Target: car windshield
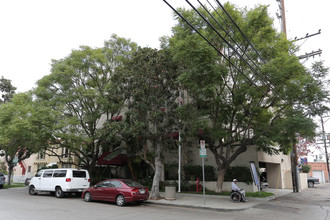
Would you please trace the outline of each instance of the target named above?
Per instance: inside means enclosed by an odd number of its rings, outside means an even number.
[[[134,181],[130,180],[123,180],[123,181],[127,186],[132,187],[142,187],[144,186]]]

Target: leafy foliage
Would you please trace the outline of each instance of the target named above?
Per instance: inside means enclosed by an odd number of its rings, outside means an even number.
[[[2,76],[0,80],[0,92],[1,96],[0,100],[0,104],[3,103],[10,101],[15,93],[16,87],[15,87],[12,85],[10,80],[6,79]]]
[[[182,119],[189,129],[185,130],[189,134],[205,140],[207,146],[214,155],[218,171],[218,186],[217,191],[221,191],[224,175],[234,160],[250,146],[255,145],[257,149],[271,154],[288,153],[292,148],[297,134],[304,137],[311,137],[315,135],[314,131],[315,125],[311,119],[307,117],[306,107],[316,100],[315,97],[322,94],[322,90],[313,77],[299,62],[298,58],[292,54],[296,51],[296,47],[272,27],[272,22],[267,13],[267,7],[259,6],[251,10],[239,9],[229,3],[224,5],[227,11],[243,31],[249,40],[263,57],[263,63],[243,38],[227,39],[229,43],[237,48],[241,44],[245,49],[246,56],[251,56],[253,60],[259,67],[253,72],[248,64],[235,54],[231,47],[226,43],[192,10],[179,9],[179,10],[192,24],[197,26],[206,38],[211,40],[216,47],[231,60],[231,64],[225,60],[183,21],[178,18],[178,23],[173,29],[175,34],[168,42],[174,58],[179,64],[180,68],[179,84],[189,93],[190,103],[182,107]],[[219,19],[219,14],[213,12],[213,17],[218,18],[218,22],[230,32],[235,32],[231,35],[241,36],[235,28],[230,30],[225,20]],[[220,34],[226,35],[223,29]]]
[[[183,167],[185,174],[185,179],[187,180],[196,181],[197,176],[200,180],[201,183],[202,181],[202,166],[198,165],[187,165]],[[212,181],[216,180],[214,169],[214,167],[213,166],[205,165],[204,168],[205,176],[205,180],[208,181]]]
[[[248,167],[234,166],[236,167],[230,167],[227,171],[225,175],[225,176],[224,180],[230,182],[234,181],[233,180],[233,179],[237,179],[239,182],[243,182],[251,184],[253,182],[250,170]]]
[[[32,100],[32,95],[28,93],[23,93],[21,94],[16,94],[11,101],[0,105],[0,147],[4,153],[9,172],[8,184],[10,184],[10,179],[14,164],[14,159],[16,158],[18,163],[19,162],[31,156],[31,154],[38,152],[41,148],[45,148],[49,145],[49,141],[53,138],[51,127],[55,124],[56,118],[50,109]]]
[[[121,93],[126,101],[127,99],[124,125],[123,134],[128,152],[136,154],[148,164],[155,172],[151,193],[151,197],[155,198],[159,197],[159,185],[162,160],[161,155],[165,147],[169,147],[173,143],[170,137],[171,133],[178,130],[177,110],[178,104],[176,101],[178,97],[178,87],[176,83],[177,73],[177,66],[172,60],[167,49],[159,50],[148,48],[139,48],[133,55],[131,59],[125,62],[124,68],[121,69],[118,77],[121,87]]]
[[[99,157],[103,152],[115,147],[111,142],[105,142],[100,137],[102,136],[101,127],[104,122],[119,114],[122,110],[124,100],[115,93],[117,85],[111,80],[117,68],[122,64],[123,60],[127,59],[136,48],[136,44],[122,38],[113,35],[111,39],[105,42],[104,48],[93,48],[86,46],[82,46],[77,50],[73,50],[70,55],[65,58],[58,60],[53,60],[52,65],[51,74],[38,81],[38,86],[35,92],[39,100],[59,113],[57,127],[53,130],[54,136],[60,139],[60,147],[64,146],[70,149],[71,153],[79,158],[78,165],[86,168],[92,171]]]
[[[305,173],[309,173],[311,169],[311,166],[307,164],[303,164],[302,167],[302,172]]]

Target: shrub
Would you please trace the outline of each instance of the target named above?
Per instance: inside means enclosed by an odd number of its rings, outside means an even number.
[[[302,167],[302,172],[305,173],[309,173],[311,169],[311,166],[307,164],[303,164]]]
[[[236,166],[238,167],[230,167],[227,171],[224,178],[225,181],[230,181],[230,182],[234,179],[238,179],[239,182],[244,182],[250,184],[253,182],[250,170],[250,168],[246,167]]]
[[[184,168],[185,176],[186,180],[195,181],[198,176],[202,181],[202,166],[198,165],[185,165]],[[214,169],[214,167],[213,166],[205,165],[204,167],[205,177],[205,181],[212,181],[216,180]]]

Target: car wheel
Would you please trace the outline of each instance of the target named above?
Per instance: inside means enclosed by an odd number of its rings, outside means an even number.
[[[30,186],[29,189],[29,194],[32,195],[36,195],[37,193],[37,192],[34,186]]]
[[[92,201],[92,198],[90,193],[88,192],[87,191],[84,195],[84,201],[88,202]]]
[[[314,187],[314,182],[310,181],[308,183],[308,187],[310,188]]]
[[[118,195],[116,198],[116,203],[118,206],[122,206],[125,205],[126,202],[124,196],[122,195]]]
[[[55,196],[58,198],[62,198],[64,196],[64,192],[62,191],[61,187],[57,187],[55,190]]]

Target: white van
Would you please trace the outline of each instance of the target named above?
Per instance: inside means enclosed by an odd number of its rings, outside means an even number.
[[[90,187],[90,179],[89,172],[83,169],[61,168],[55,169],[44,169],[37,172],[36,176],[31,179],[29,185],[29,194],[34,195],[40,192],[49,192],[59,198],[63,197],[65,193],[74,193],[81,194],[86,189]]]

